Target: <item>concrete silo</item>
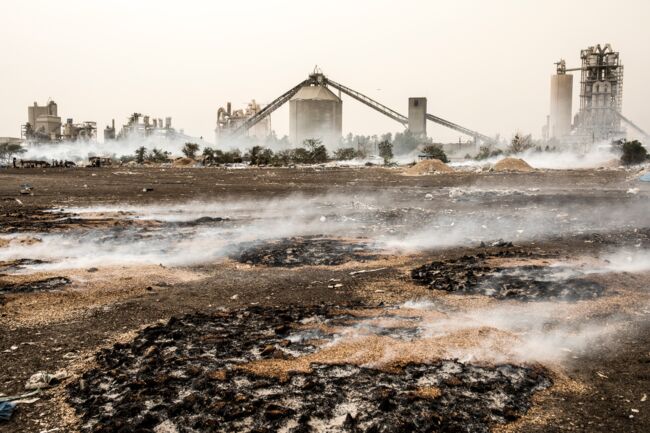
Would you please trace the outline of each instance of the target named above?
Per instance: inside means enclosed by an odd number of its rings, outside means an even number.
[[[292,97],[289,103],[290,107],[290,140],[294,145],[299,146],[307,139],[320,139],[328,148],[338,147],[342,133],[342,100],[323,85],[318,85],[305,85]]]
[[[564,61],[558,63],[557,73],[551,77],[551,89],[549,127],[549,138],[561,138],[571,133],[572,113],[573,76],[566,73]]]

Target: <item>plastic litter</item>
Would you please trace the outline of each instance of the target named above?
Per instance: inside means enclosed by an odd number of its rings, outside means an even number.
[[[29,378],[25,385],[25,389],[31,390],[48,388],[59,383],[62,380],[68,377],[68,373],[62,370],[52,374],[42,371],[37,372]]]
[[[11,417],[16,406],[16,403],[12,402],[4,401],[5,402],[0,402],[0,421],[6,421],[10,420]]]
[[[650,182],[650,172],[648,172],[644,174],[639,178],[640,181],[649,182]]]

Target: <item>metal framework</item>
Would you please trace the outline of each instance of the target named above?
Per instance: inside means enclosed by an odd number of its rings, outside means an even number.
[[[352,89],[330,79],[320,72],[314,72],[305,80],[289,90],[271,102],[259,112],[248,119],[233,131],[233,135],[238,135],[245,132],[289,100],[299,91],[301,87],[311,85],[319,85],[330,86],[345,94],[407,127],[408,125],[408,118],[384,105]],[[436,116],[430,114],[426,114],[426,118],[434,122],[472,137],[476,140],[480,140],[487,143],[491,143],[495,141],[487,136]]]

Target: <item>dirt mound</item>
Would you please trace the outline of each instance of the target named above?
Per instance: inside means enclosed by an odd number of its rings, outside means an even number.
[[[483,253],[445,261],[436,261],[412,270],[411,276],[415,282],[436,290],[443,290],[456,293],[479,294],[503,300],[512,299],[526,302],[550,300],[565,301],[573,301],[597,298],[604,294],[604,287],[600,284],[585,278],[584,273],[566,266],[552,266],[524,265],[505,268],[487,265],[486,260],[490,257]]]
[[[431,174],[438,173],[450,173],[455,171],[443,162],[437,159],[427,159],[419,162],[413,166],[405,170],[404,174],[414,176]]]
[[[172,164],[173,167],[187,167],[196,164],[196,161],[193,159],[185,157],[181,157],[174,160]]]
[[[494,169],[499,172],[530,172],[535,170],[531,166],[522,159],[511,157],[507,157],[497,162],[494,166]]]
[[[96,366],[67,387],[68,397],[82,421],[81,432],[141,431],[290,432],[393,432],[458,431],[489,432],[492,425],[515,420],[529,409],[533,393],[552,385],[544,369],[509,364],[482,366],[450,360],[442,360],[427,364],[408,364],[392,372],[348,364],[311,363],[309,371],[294,371],[285,380],[275,375],[256,374],[245,368],[248,363],[260,359],[281,359],[299,357],[316,349],[303,337],[305,324],[319,325],[337,317],[325,306],[312,307],[264,308],[258,307],[221,313],[213,316],[192,315],[147,328],[129,344],[119,344],[98,353]]]

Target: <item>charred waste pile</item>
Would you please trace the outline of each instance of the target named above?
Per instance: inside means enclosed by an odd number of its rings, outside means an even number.
[[[374,260],[378,256],[370,254],[370,248],[368,244],[359,242],[351,242],[339,239],[318,237],[319,236],[305,236],[303,237],[295,237],[259,243],[252,242],[240,244],[237,253],[232,255],[237,261],[248,264],[258,265],[258,264],[275,267],[293,267],[307,265],[321,265],[330,266],[339,265],[349,261],[359,261]]]
[[[516,250],[508,250],[493,254],[479,253],[445,261],[436,261],[411,270],[411,277],[415,282],[434,290],[442,290],[453,293],[464,294],[478,294],[493,297],[497,299],[510,299],[522,301],[574,301],[592,299],[602,296],[605,290],[601,284],[591,280],[582,272],[565,265],[555,266],[528,264],[507,267],[489,264],[489,259],[506,257],[517,258],[530,258],[535,254]]]
[[[542,368],[509,364],[475,365],[452,360],[439,360],[426,364],[393,365],[389,368],[376,368],[350,363],[311,363],[307,370],[281,372],[277,369],[256,369],[254,364],[266,360],[289,361],[303,357],[336,340],[338,335],[327,330],[356,319],[331,306],[272,308],[253,307],[212,315],[192,315],[147,328],[130,343],[117,345],[98,354],[97,365],[68,387],[69,397],[81,420],[83,432],[139,431],[144,432],[244,431],[257,432],[400,432],[459,431],[488,432],[493,425],[517,419],[530,407],[532,394],[551,385],[549,375]],[[397,339],[411,337],[397,332],[391,336]]]

